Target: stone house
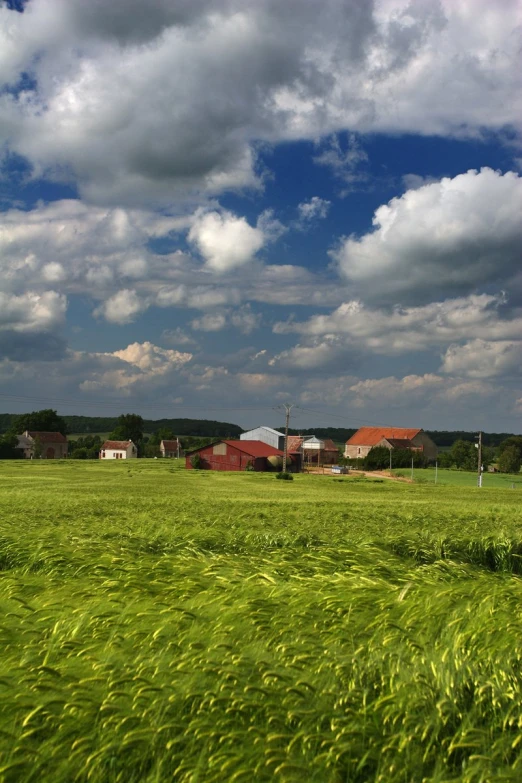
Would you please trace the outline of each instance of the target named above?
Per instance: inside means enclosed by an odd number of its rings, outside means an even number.
[[[18,442],[17,449],[23,458],[28,459],[38,458],[47,459],[62,459],[67,457],[68,449],[67,438],[59,432],[25,431],[22,435],[18,435]]]
[[[428,461],[435,461],[438,453],[437,447],[428,435],[420,428],[377,427],[361,427],[346,443],[344,456],[351,458],[364,458],[374,446],[384,446],[392,450],[405,449],[422,453]]]

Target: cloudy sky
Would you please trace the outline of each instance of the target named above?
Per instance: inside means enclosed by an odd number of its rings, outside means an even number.
[[[522,421],[522,0],[112,0],[0,0],[0,409],[7,413],[53,406],[63,413],[110,415],[133,410],[153,419],[167,416],[222,419],[248,425],[282,423],[274,407],[288,401],[296,403],[294,426],[358,426],[366,423],[521,432]]]

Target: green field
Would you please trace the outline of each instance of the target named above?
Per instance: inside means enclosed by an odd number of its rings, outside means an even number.
[[[121,783],[276,781],[331,783],[479,783],[522,780],[522,492],[516,489],[399,483],[380,479],[303,475],[290,482],[275,481],[274,474],[187,472],[173,461],[143,460],[128,462],[0,462],[0,782]]]
[[[473,472],[445,469],[426,468],[428,469],[414,469],[413,474],[414,480],[420,483],[435,483],[435,477],[439,485],[449,485],[467,487],[477,487],[477,473]],[[509,490],[514,489],[522,490],[522,474],[515,475],[483,472],[483,487]],[[409,478],[411,477],[411,469],[405,468],[393,470],[394,475]]]

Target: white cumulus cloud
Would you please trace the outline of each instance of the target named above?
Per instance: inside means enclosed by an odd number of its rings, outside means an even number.
[[[429,301],[447,295],[472,292],[478,286],[501,283],[511,280],[519,270],[522,241],[522,179],[514,171],[503,174],[484,167],[480,172],[474,170],[411,190],[377,209],[373,218],[374,231],[359,238],[351,236],[344,240],[334,254],[342,275],[368,298],[393,302]]]
[[[67,306],[66,297],[54,291],[48,291],[41,293],[28,292],[19,296],[10,296],[0,291],[0,329],[11,330],[18,332],[34,332],[52,330],[61,325],[65,317]]]
[[[248,263],[263,246],[264,242],[264,234],[259,228],[250,226],[244,218],[236,216],[229,212],[220,213],[216,212],[200,213],[196,218],[188,234],[188,238],[197,248],[206,261],[209,268],[218,272],[226,272],[232,269],[243,266]]]
[[[445,373],[467,376],[473,378],[491,378],[499,376],[521,375],[522,369],[522,341],[505,340],[491,341],[483,339],[473,339],[461,345],[451,344],[444,354],[441,369]]]
[[[288,0],[278,3],[268,0],[199,0],[178,2],[126,0],[108,3],[97,0],[30,0],[22,15],[0,6],[0,84],[14,86],[23,72],[33,78],[20,90],[4,91],[0,97],[0,137],[11,150],[26,157],[39,174],[77,182],[81,195],[96,203],[166,204],[260,184],[256,155],[258,142],[334,138],[318,157],[349,177],[354,153],[336,147],[335,134],[341,131],[410,133],[471,136],[508,127],[520,132],[522,112],[519,60],[522,31],[522,8],[518,0],[493,3],[489,0],[440,0],[436,2],[332,0]]]

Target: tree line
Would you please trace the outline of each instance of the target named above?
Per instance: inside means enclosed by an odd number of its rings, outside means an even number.
[[[94,417],[71,415],[59,416],[57,419],[49,414],[49,409],[42,411],[36,411],[29,414],[0,414],[0,433],[6,433],[15,431],[19,434],[27,429],[45,431],[61,431],[65,427],[64,434],[73,433],[84,436],[100,433],[106,433],[114,431],[119,425],[119,416],[107,417]],[[152,433],[166,429],[180,436],[235,438],[244,431],[241,427],[233,423],[202,419],[172,418],[165,418],[157,420],[142,419],[144,432]],[[33,425],[42,423],[60,426],[59,430],[54,429],[50,430]],[[30,425],[20,430],[28,421]]]
[[[522,436],[511,435],[506,438],[495,448],[491,446],[482,446],[482,465],[485,471],[492,463],[500,473],[519,474],[522,463]],[[476,443],[460,439],[455,441],[449,450],[439,454],[437,462],[439,467],[467,471],[478,471],[478,455]],[[390,467],[390,450],[383,446],[377,446],[372,448],[362,460],[345,460],[346,464],[357,465],[366,470],[382,470]],[[393,468],[409,468],[412,464],[416,468],[428,467],[428,462],[422,452],[413,452],[406,450],[393,450],[391,462]]]

